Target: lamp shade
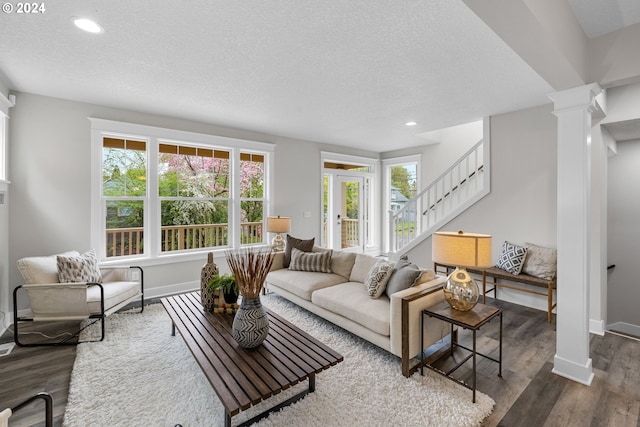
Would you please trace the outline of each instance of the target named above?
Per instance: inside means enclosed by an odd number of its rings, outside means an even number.
[[[278,233],[287,233],[290,231],[291,221],[291,217],[284,217],[278,216],[276,217],[267,217],[267,232]]]
[[[432,258],[435,263],[459,267],[466,267],[470,268],[475,267],[484,268],[492,266],[491,235],[472,233],[460,232],[437,232],[432,235]]]

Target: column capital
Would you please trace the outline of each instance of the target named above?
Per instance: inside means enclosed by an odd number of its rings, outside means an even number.
[[[552,93],[547,96],[554,102],[554,114],[558,115],[561,112],[580,109],[588,110],[590,112],[602,111],[603,107],[598,100],[598,96],[603,93],[603,89],[596,83],[580,86],[565,90]]]

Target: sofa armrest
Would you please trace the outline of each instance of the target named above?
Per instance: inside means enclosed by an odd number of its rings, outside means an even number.
[[[409,360],[420,353],[420,322],[424,320],[424,340],[425,348],[441,340],[450,333],[450,325],[434,318],[422,319],[422,310],[444,300],[444,295],[441,288],[447,277],[437,276],[434,280],[422,284],[393,294],[390,299],[391,352],[401,357],[403,365],[403,374],[407,375]]]

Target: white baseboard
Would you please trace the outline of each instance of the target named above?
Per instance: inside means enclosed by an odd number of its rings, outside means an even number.
[[[556,354],[554,358],[554,367],[552,370],[553,373],[566,378],[585,385],[590,386],[594,376],[592,368],[592,360],[589,358],[586,364],[582,365],[570,360],[561,357]]]
[[[601,320],[590,319],[589,324],[590,333],[602,336],[605,334],[604,322],[605,321]]]
[[[611,324],[608,324],[606,329],[609,330],[619,331],[620,332],[630,334],[636,336],[640,336],[640,326],[627,323],[623,322],[615,322]]]

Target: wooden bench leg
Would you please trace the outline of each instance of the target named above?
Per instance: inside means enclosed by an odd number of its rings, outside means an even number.
[[[548,323],[552,323],[552,319],[553,299],[553,288],[552,283],[549,283],[548,286]]]

